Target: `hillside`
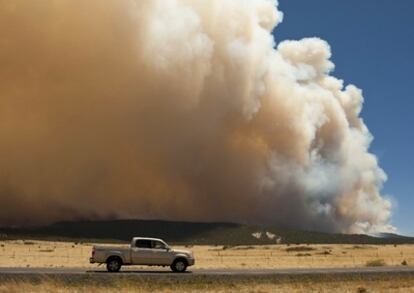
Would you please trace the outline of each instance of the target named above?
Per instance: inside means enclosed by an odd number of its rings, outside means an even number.
[[[6,228],[0,229],[0,233],[3,238],[62,239],[75,239],[101,241],[129,241],[132,236],[141,236],[161,238],[171,243],[190,244],[233,245],[250,245],[284,243],[291,244],[389,244],[414,243],[414,238],[397,235],[386,235],[389,237],[376,237],[365,235],[335,234],[316,232],[280,229],[271,227],[262,227],[228,223],[197,223],[149,220],[113,220],[109,221],[92,221],[62,222],[47,226],[27,228]]]

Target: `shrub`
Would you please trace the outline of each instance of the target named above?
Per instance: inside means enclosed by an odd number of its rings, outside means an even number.
[[[298,246],[296,247],[290,247],[285,250],[288,252],[296,252],[311,251],[315,250],[315,248],[304,246]]]
[[[401,264],[401,265],[406,266],[408,265],[407,261],[405,259]]]
[[[50,252],[54,252],[54,249],[42,249],[44,250],[39,250],[39,252],[50,253]]]
[[[240,247],[235,247],[234,250],[251,250],[256,248],[253,246],[238,246]],[[266,249],[266,247],[262,248],[265,249]]]
[[[367,261],[366,266],[369,267],[377,267],[384,266],[387,264],[383,261],[385,260],[379,259],[375,259],[377,260],[373,260]]]
[[[303,257],[307,256],[311,256],[311,254],[307,253],[300,253],[296,254],[296,256]]]

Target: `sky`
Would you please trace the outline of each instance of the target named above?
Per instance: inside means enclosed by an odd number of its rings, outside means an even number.
[[[333,58],[336,68],[333,75],[345,80],[345,84],[353,83],[363,90],[365,101],[362,116],[374,137],[370,151],[379,157],[380,165],[388,175],[388,180],[385,184],[382,193],[391,198],[394,204],[392,223],[399,229],[399,233],[414,236],[414,160],[412,154],[414,143],[414,98],[413,94],[414,76],[414,18],[412,14],[414,10],[414,1],[410,0],[305,0],[280,0],[280,8],[284,13],[284,21],[275,31],[276,42],[287,39],[300,39],[306,37],[319,37],[329,42],[332,48]]]

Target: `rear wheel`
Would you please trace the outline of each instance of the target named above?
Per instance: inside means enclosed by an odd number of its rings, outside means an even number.
[[[108,272],[117,272],[121,269],[122,265],[122,260],[118,257],[112,257],[107,260],[107,268]]]
[[[186,260],[184,259],[176,259],[171,266],[172,271],[177,272],[185,272],[187,268],[188,265]]]

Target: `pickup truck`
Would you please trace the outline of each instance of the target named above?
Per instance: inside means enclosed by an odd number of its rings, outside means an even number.
[[[90,259],[90,263],[106,264],[107,270],[110,272],[118,272],[123,265],[133,265],[164,266],[170,266],[171,270],[175,272],[185,272],[188,266],[194,265],[195,261],[192,251],[172,249],[167,243],[160,239],[152,238],[134,237],[129,247],[119,247],[97,246],[93,246],[92,251],[92,255]]]

